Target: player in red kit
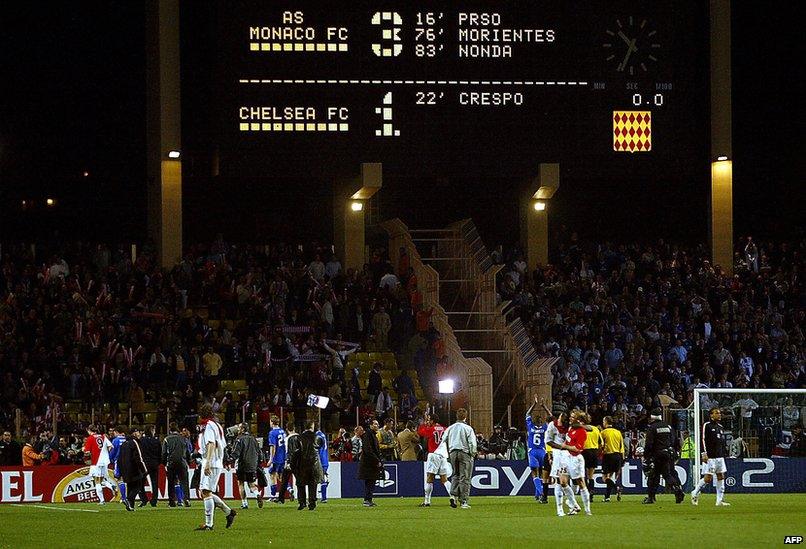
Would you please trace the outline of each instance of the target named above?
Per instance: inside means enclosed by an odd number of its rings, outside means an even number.
[[[90,472],[90,476],[94,479],[95,487],[95,491],[101,506],[105,503],[103,491],[104,487],[110,488],[114,493],[116,486],[108,480],[108,467],[110,463],[109,450],[112,449],[112,445],[108,438],[103,433],[99,433],[95,426],[91,425],[87,429],[88,435],[83,449],[86,454],[91,455]]]
[[[438,423],[438,417],[427,414],[425,423],[419,426],[417,431],[419,436],[427,440],[428,455],[426,462],[425,501],[421,504],[421,507],[430,507],[431,497],[435,477],[439,475],[443,485],[450,495],[451,486],[449,479],[452,473],[444,448],[439,452],[436,451],[440,445],[445,429],[445,427]],[[450,496],[450,503],[453,508],[457,506],[454,498]]]
[[[436,450],[440,443],[445,430],[445,427],[438,423],[438,417],[431,415],[426,415],[425,422],[419,426],[417,432],[419,436],[426,439],[427,443],[428,454],[432,453]]]
[[[561,447],[569,452],[566,458],[566,474],[579,488],[586,515],[591,515],[590,506],[590,495],[585,482],[585,466],[582,454],[587,436],[587,432],[584,425],[588,417],[582,410],[573,410],[570,417],[570,427],[566,435],[566,443]],[[574,507],[569,514],[576,514],[578,510],[571,485],[566,487],[565,494],[569,501],[574,502]]]

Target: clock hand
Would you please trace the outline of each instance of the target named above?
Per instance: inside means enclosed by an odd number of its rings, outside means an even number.
[[[629,38],[625,35],[623,31],[618,31],[618,36],[627,44],[631,47],[635,46],[631,42]]]
[[[628,43],[629,47],[627,52],[622,62],[617,68],[619,72],[623,71],[633,51],[637,52],[637,48],[635,46],[635,39]]]

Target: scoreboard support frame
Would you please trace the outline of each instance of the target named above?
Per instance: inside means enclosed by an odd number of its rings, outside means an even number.
[[[155,244],[158,252],[160,264],[167,269],[172,267],[182,258],[182,185],[181,130],[180,48],[179,37],[179,0],[150,0],[146,2],[147,116],[147,178],[148,234]]]
[[[733,223],[732,108],[731,85],[731,0],[710,0],[710,89],[711,147],[711,192],[710,239],[713,264],[719,265],[726,276],[733,276]]]

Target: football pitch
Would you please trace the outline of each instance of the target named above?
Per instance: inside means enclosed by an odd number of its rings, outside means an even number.
[[[593,516],[556,517],[552,498],[546,506],[524,497],[478,497],[471,500],[472,509],[450,509],[447,499],[435,499],[431,508],[418,508],[419,498],[376,498],[377,508],[364,508],[359,499],[332,500],[313,511],[298,511],[295,502],[280,505],[267,502],[262,510],[251,500],[249,509],[240,511],[240,501],[227,502],[239,511],[232,529],[225,529],[224,513],[216,511],[214,531],[192,531],[203,522],[202,502],[194,501],[192,508],[169,508],[164,501],[156,508],[146,507],[129,514],[121,504],[0,504],[0,547],[216,547],[296,547],[407,548],[450,547],[473,548],[558,546],[579,547],[771,547],[783,545],[785,536],[806,536],[806,494],[725,495],[732,507],[714,507],[715,495],[703,494],[697,507],[691,505],[688,496],[683,504],[675,505],[671,495],[662,495],[656,505],[642,505],[640,496],[625,496],[621,502],[602,503],[600,496],[592,505]]]

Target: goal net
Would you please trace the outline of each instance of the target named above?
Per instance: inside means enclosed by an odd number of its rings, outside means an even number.
[[[693,410],[688,416],[689,444],[692,448],[690,458],[690,476],[694,485],[700,477],[702,453],[704,449],[702,426],[709,420],[711,409],[720,408],[722,415],[721,424],[723,428],[727,450],[725,482],[728,492],[806,492],[806,448],[803,437],[803,429],[806,424],[806,389],[722,389],[700,388],[694,390]],[[683,440],[684,447],[688,441]]]

